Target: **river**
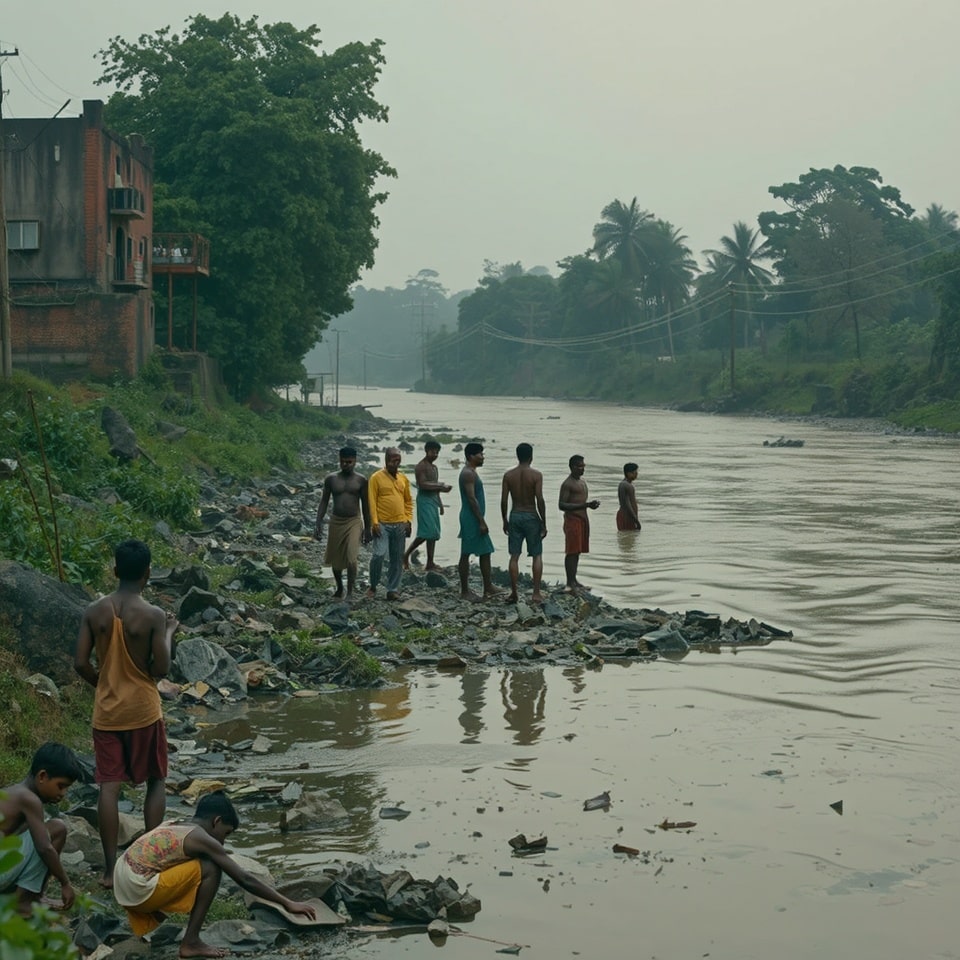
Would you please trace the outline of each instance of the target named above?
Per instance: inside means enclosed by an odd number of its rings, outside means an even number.
[[[403,867],[418,877],[450,876],[482,900],[483,910],[443,947],[457,958],[488,957],[508,942],[530,957],[797,959],[813,956],[883,959],[960,957],[956,910],[960,888],[960,441],[751,417],[723,417],[528,398],[479,399],[340,387],[340,403],[378,405],[373,412],[404,424],[403,435],[442,430],[484,438],[488,518],[497,533],[499,482],[521,440],[535,444],[534,465],[544,473],[550,527],[545,550],[545,583],[563,577],[562,537],[556,500],[570,454],[583,453],[591,495],[603,502],[592,518],[591,552],[581,559],[580,578],[613,604],[761,619],[795,634],[765,647],[691,655],[679,662],[475,672],[399,671],[385,689],[250,706],[209,733],[232,740],[256,730],[277,741],[263,771],[333,792],[353,813],[349,825],[327,834],[281,835],[267,819],[234,839],[281,874],[321,865],[332,858],[371,860],[386,871]],[[625,461],[637,461],[642,533],[618,534],[614,527],[617,485]],[[376,958],[429,956],[436,949],[425,936],[361,940],[349,955]],[[457,561],[455,491],[436,556],[443,565]],[[507,840],[518,833],[549,838],[542,857],[514,858]],[[412,813],[402,822],[377,818],[381,804],[402,805]],[[455,452],[443,449],[440,477],[456,485]],[[583,801],[607,789],[610,809],[584,812]],[[803,447],[763,447],[782,435],[805,442]],[[498,535],[493,564],[506,567],[505,536]],[[660,830],[663,820],[696,822],[690,830]],[[639,858],[611,852],[616,842],[641,850]]]

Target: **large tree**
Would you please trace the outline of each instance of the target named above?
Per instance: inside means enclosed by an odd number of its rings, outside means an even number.
[[[835,201],[842,200],[862,209],[881,224],[887,240],[896,243],[903,242],[910,233],[909,220],[915,210],[901,198],[899,189],[885,183],[876,169],[856,166],[849,169],[837,164],[834,168],[811,169],[795,182],[769,187],[769,193],[789,207],[787,212],[766,211],[759,214],[758,219],[761,231],[767,239],[767,249],[777,260],[775,266],[782,277],[790,274],[790,264],[786,249],[789,242],[807,221],[817,222],[824,210]]]
[[[381,156],[363,147],[357,127],[364,120],[386,121],[387,111],[372,96],[384,60],[381,41],[348,44],[331,53],[319,53],[320,31],[315,25],[302,30],[283,22],[266,25],[227,14],[214,20],[200,14],[187,20],[182,34],[164,28],[131,42],[116,36],[101,53],[103,72],[100,82],[118,87],[107,103],[107,122],[120,133],[141,133],[154,151],[156,179],[169,199],[191,199],[197,207],[196,227],[211,239],[211,277],[201,285],[201,295],[212,317],[199,330],[199,346],[220,360],[228,383],[237,394],[301,378],[302,358],[331,319],[351,306],[348,288],[374,260],[376,208],[386,196],[376,191],[377,179],[394,173]],[[158,205],[155,231],[183,229],[185,223],[164,220],[164,205]]]

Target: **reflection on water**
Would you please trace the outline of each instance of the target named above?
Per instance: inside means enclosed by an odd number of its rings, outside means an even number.
[[[530,946],[539,956],[805,958],[812,953],[879,960],[958,956],[953,912],[960,890],[960,647],[960,443],[944,440],[845,433],[818,426],[531,400],[477,400],[370,391],[360,402],[384,402],[384,412],[411,421],[407,433],[440,428],[486,436],[485,480],[495,485],[520,439],[533,441],[551,512],[571,452],[586,454],[591,494],[603,500],[581,568],[583,579],[613,603],[757,618],[794,631],[794,640],[719,654],[693,653],[682,661],[447,673],[401,669],[378,691],[346,691],[282,703],[253,703],[208,735],[234,741],[262,731],[277,743],[272,755],[254,760],[271,779],[295,779],[339,797],[351,813],[349,823],[298,835],[280,835],[275,810],[249,810],[256,829],[237,834],[276,870],[308,868],[335,856],[383,862],[424,877],[452,876],[484,901],[471,934]],[[623,461],[641,462],[637,488],[643,531],[618,537],[612,515]],[[424,936],[356,944],[351,956],[430,955],[435,949]],[[507,840],[520,832],[550,838],[543,857],[514,859]],[[545,582],[562,578],[562,546],[552,512],[545,554]],[[489,957],[494,944],[460,937],[446,945],[461,957]],[[447,565],[457,557],[456,527],[449,514],[436,556]],[[804,448],[762,448],[762,440],[786,434],[805,440]],[[413,813],[403,822],[378,819],[384,804],[401,804]],[[607,789],[610,810],[584,812],[583,801]],[[663,819],[696,821],[690,832],[657,830]],[[612,853],[615,842],[643,850],[637,859]],[[494,563],[505,564],[505,548],[498,538]],[[342,403],[358,400],[341,387]],[[829,805],[843,800],[843,817]]]

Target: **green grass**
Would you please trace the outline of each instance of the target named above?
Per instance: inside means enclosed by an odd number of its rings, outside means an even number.
[[[40,693],[23,679],[29,674],[25,666],[9,649],[10,639],[0,631],[0,703],[5,704],[0,714],[0,785],[17,782],[27,774],[35,750],[54,735],[57,740],[83,753],[92,753],[92,734],[90,724],[93,708],[93,689],[79,680],[61,689],[59,701]]]

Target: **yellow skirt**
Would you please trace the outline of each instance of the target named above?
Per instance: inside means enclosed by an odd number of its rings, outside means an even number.
[[[141,937],[159,926],[160,922],[155,915],[156,912],[189,914],[193,908],[198,887],[201,881],[201,865],[199,859],[191,859],[163,871],[158,875],[156,888],[147,900],[133,908],[125,907],[131,928],[137,937]]]

